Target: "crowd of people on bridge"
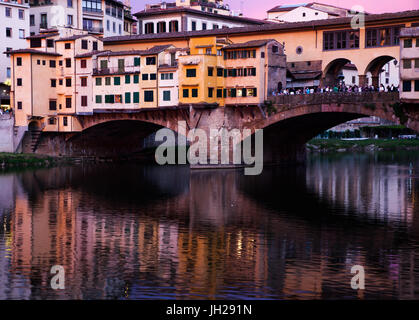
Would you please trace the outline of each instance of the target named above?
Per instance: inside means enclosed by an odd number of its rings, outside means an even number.
[[[287,88],[273,91],[272,94],[273,96],[284,95],[312,94],[335,93],[352,93],[375,92],[398,92],[399,88],[393,85],[389,85],[385,86],[382,83],[379,87],[375,87],[372,85],[367,85],[363,86],[351,85],[340,84],[333,86],[317,87],[295,88]]]

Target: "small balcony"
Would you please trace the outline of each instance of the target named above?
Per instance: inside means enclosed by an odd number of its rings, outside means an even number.
[[[83,26],[83,30],[86,31],[88,31],[90,33],[99,34],[103,34],[103,27],[93,27]]]
[[[140,69],[140,66],[125,66],[123,67],[119,67],[99,68],[94,68],[93,71],[93,75],[107,75],[118,74],[135,73],[133,72],[139,73]]]
[[[94,8],[83,7],[82,9],[84,14],[85,13],[99,16],[103,16],[103,10]]]

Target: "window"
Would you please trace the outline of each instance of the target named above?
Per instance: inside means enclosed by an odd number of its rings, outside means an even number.
[[[111,78],[110,77],[106,77],[105,80],[105,85],[111,85]]]
[[[52,39],[47,39],[47,47],[52,48],[54,47],[54,40]]]
[[[136,73],[133,77],[133,82],[134,84],[139,83],[139,75],[137,74]]]
[[[125,83],[128,84],[130,83],[131,77],[130,75],[125,75]]]
[[[86,40],[82,40],[81,43],[81,48],[87,50],[88,48],[88,41]]]
[[[68,126],[68,117],[63,117],[63,126]]]
[[[63,79],[59,79],[59,85],[63,85]]]
[[[411,60],[409,59],[403,59],[403,69],[411,69],[412,65]]]
[[[217,98],[222,98],[223,96],[223,89],[219,89],[221,88],[217,89]]]
[[[44,60],[42,60],[42,65],[46,65],[46,61]]]
[[[411,81],[409,80],[404,80],[402,86],[403,92],[411,92],[412,88],[411,85]]]
[[[279,50],[278,46],[274,45],[273,47],[272,45],[272,53],[278,53],[279,51]]]
[[[65,43],[65,49],[71,49],[71,43]]]
[[[223,77],[223,68],[217,68],[217,77]]]
[[[213,72],[214,68],[212,67],[208,67],[208,76],[213,76]]]
[[[302,14],[303,17],[306,17],[306,13],[304,11]]]
[[[166,31],[166,22],[164,21],[160,21],[162,22],[158,22],[157,25],[157,33],[165,33]]]
[[[359,40],[360,34],[359,30],[346,30],[342,31],[323,32],[323,50],[331,50],[352,49],[359,48]],[[302,54],[302,47],[300,52]]]
[[[414,62],[415,62],[414,65],[415,69],[419,69],[419,59],[415,59]]]
[[[146,65],[156,65],[156,57],[147,57],[146,60]]]
[[[87,77],[82,77],[80,78],[81,80],[81,87],[87,87]]]
[[[140,57],[134,57],[134,66],[140,66]]]
[[[6,37],[12,37],[12,29],[8,27],[6,29]]]
[[[207,30],[207,23],[202,23],[202,30]]]
[[[404,48],[412,48],[412,41],[413,43],[412,39],[405,39],[404,42]]]
[[[98,103],[102,103],[102,95],[96,95],[95,98],[95,102]]]
[[[108,61],[106,60],[101,60],[100,63],[100,67],[102,70],[107,69],[108,65]]]
[[[171,92],[169,91],[163,91],[163,101],[170,101],[171,99]]]
[[[394,46],[399,45],[400,26],[392,26],[394,27],[372,28],[366,28],[366,38],[365,47],[369,47],[390,46]]]
[[[247,94],[248,96],[257,97],[257,89],[255,88],[250,88],[248,89],[247,90]]]
[[[72,8],[73,6],[73,0],[67,0],[67,7]]]
[[[93,41],[92,43],[93,49],[93,51],[97,51],[98,49],[98,42],[97,41]]]
[[[54,117],[50,117],[48,120],[48,124],[51,125],[55,125],[55,123],[56,119]]]
[[[183,89],[183,96],[184,98],[188,98],[189,96],[189,89]]]
[[[96,86],[101,86],[102,84],[102,78],[98,77],[97,79],[96,77]]]
[[[50,80],[51,82],[51,87],[56,87],[56,79],[52,79]]]
[[[192,31],[196,31],[196,24],[197,26],[196,21],[192,21],[191,31],[192,29]]]
[[[174,20],[176,21],[170,21],[169,24],[169,32],[178,32],[179,30],[179,25],[178,21]]]
[[[114,103],[114,95],[105,95],[105,103]]]
[[[106,22],[106,27],[107,31],[110,31],[110,22],[108,19]]]
[[[208,88],[208,97],[211,98],[213,97],[214,88]]]
[[[265,57],[265,52],[261,52],[261,58],[264,59]]]
[[[414,87],[415,92],[419,92],[419,80],[415,80],[415,89]]]
[[[87,96],[81,96],[81,106],[83,107],[87,107]]]
[[[49,100],[49,110],[57,110],[57,101],[53,99]]]
[[[133,92],[133,103],[139,103],[140,101],[140,96],[139,92]]]
[[[56,66],[56,61],[54,60],[49,60],[49,64],[50,68],[55,68]]]
[[[68,26],[72,26],[73,24],[73,15],[67,15],[67,24]]]
[[[161,76],[161,80],[172,80],[173,78],[173,73],[162,73]]]
[[[130,92],[126,92],[125,95],[125,103],[127,104],[131,103],[131,94]]]
[[[85,68],[87,67],[87,60],[86,59],[82,59],[80,62],[80,67],[84,69]]]
[[[153,74],[150,74],[150,80],[156,80],[157,79],[157,75],[155,73],[151,73]]]
[[[72,83],[72,79],[71,78],[67,78],[65,79],[66,81],[66,87],[71,87]]]
[[[18,16],[20,20],[24,20],[24,10],[20,9],[18,11]]]
[[[187,69],[186,72],[186,77],[196,77],[196,69]]]
[[[154,32],[154,23],[152,22],[148,23],[146,23],[145,26],[145,33],[148,34],[153,34]]]
[[[66,107],[67,109],[72,108],[72,98],[70,97],[66,97]]]
[[[17,78],[17,86],[22,86],[22,78]]]
[[[144,101],[147,102],[153,102],[154,100],[154,91],[148,90],[146,91],[144,91]]]
[[[35,15],[31,14],[30,17],[30,26],[35,26]]]
[[[12,15],[12,9],[9,7],[5,7],[5,16],[7,17],[11,17]]]
[[[142,79],[143,81],[147,81],[149,78],[148,74],[142,74]]]
[[[192,89],[192,97],[196,97],[194,98],[198,97],[198,89],[194,88],[196,89]]]
[[[419,38],[416,38],[416,47],[419,47]]]
[[[68,68],[72,67],[71,66],[71,58],[66,58],[65,61],[65,66]]]
[[[114,77],[114,85],[120,85],[120,77]]]
[[[22,64],[22,58],[21,57],[17,57],[16,61],[16,65],[19,66],[23,65]]]
[[[23,102],[19,101],[17,103],[17,107],[20,111],[22,108],[22,103]]]

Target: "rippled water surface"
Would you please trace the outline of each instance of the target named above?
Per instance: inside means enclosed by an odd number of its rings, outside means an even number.
[[[383,153],[355,155],[311,156],[304,167],[266,168],[260,177],[246,177],[241,170],[213,171],[190,171],[185,167],[158,167],[127,165],[94,165],[0,173],[0,299],[239,299],[377,299],[419,299],[419,153],[394,154]],[[366,291],[351,290],[352,265],[363,265],[366,272]],[[52,265],[62,265],[65,270],[65,290],[53,291],[50,286]]]

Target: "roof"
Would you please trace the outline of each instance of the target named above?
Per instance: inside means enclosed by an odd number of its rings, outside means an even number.
[[[267,11],[268,13],[273,12],[288,12],[300,7],[305,7],[309,8],[313,7],[313,9],[321,11],[327,12],[331,12],[325,8],[320,8],[315,5],[325,6],[323,7],[329,7],[332,9],[337,9],[349,11],[350,9],[335,6],[327,4],[315,2],[311,2],[309,3],[302,3],[298,4],[282,5],[276,6],[273,8]]]
[[[316,20],[304,22],[290,22],[278,24],[278,23],[267,24],[258,26],[251,26],[231,28],[221,29],[216,29],[201,31],[174,32],[170,33],[148,34],[107,37],[103,39],[104,43],[121,42],[134,42],[143,41],[145,42],[155,40],[183,39],[198,36],[226,36],[236,34],[250,34],[248,33],[260,34],[272,32],[283,32],[307,29],[324,28],[339,26],[340,27],[350,27],[352,17],[341,17],[330,19]],[[376,14],[366,15],[365,20],[366,25],[388,20],[417,18],[419,22],[419,10],[411,10],[409,11],[405,11],[393,13]]]
[[[170,7],[165,9],[161,8],[154,8],[140,11],[134,14],[139,20],[142,17],[147,17],[157,15],[164,15],[176,13],[187,13],[217,18],[219,19],[239,22],[257,25],[269,24],[270,22],[262,20],[244,17],[223,15],[214,13],[206,12],[186,7]]]
[[[91,36],[93,35],[90,34],[78,34],[80,35],[75,35],[67,37],[63,37],[63,38],[56,39],[56,42],[61,41],[70,41],[75,40],[86,37]]]
[[[26,37],[26,39],[40,39],[52,37],[57,36],[59,36],[59,33],[48,33],[46,34],[38,34]]]
[[[97,51],[93,51],[75,56],[75,58],[83,58],[90,57],[94,55],[99,56],[97,57],[110,56],[135,55],[152,55],[157,54],[163,51],[172,46],[172,45],[168,44],[170,45],[165,45],[155,46],[149,49],[145,50],[135,50],[115,51],[107,50]]]
[[[246,48],[254,48],[263,46],[272,41],[276,41],[275,42],[277,41],[273,39],[264,39],[262,40],[254,40],[243,43],[236,43],[225,46],[223,49],[227,49]]]
[[[321,76],[322,75],[322,71],[312,71],[294,72],[293,72],[289,70],[288,71],[294,79],[299,80],[308,80],[315,79]]]
[[[49,52],[41,51],[33,49],[28,48],[26,49],[21,49],[13,50],[5,52],[3,53],[12,54],[26,53],[43,55],[56,56],[60,56],[62,55],[54,52]]]
[[[400,32],[400,37],[418,37],[419,35],[419,27],[411,27],[409,28],[402,28]]]

